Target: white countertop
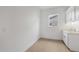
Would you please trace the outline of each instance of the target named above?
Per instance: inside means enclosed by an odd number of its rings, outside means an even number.
[[[71,31],[63,31],[64,33],[73,34],[79,34],[79,32]]]

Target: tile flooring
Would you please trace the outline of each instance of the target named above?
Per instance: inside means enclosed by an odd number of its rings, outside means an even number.
[[[65,45],[62,41],[57,40],[45,39],[39,39],[33,46],[26,51],[27,52],[70,52],[70,51]]]

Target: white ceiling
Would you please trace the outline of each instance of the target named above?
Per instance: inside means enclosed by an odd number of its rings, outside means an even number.
[[[60,8],[65,10],[69,8],[69,6],[40,6],[41,11],[42,10],[49,9],[53,8],[51,9],[56,8]]]
[[[54,8],[56,6],[40,6],[40,9],[45,9]]]

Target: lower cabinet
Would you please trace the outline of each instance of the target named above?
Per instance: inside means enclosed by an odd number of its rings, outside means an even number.
[[[67,31],[63,32],[63,40],[67,47],[72,51],[79,51],[79,33],[76,33],[66,32]]]

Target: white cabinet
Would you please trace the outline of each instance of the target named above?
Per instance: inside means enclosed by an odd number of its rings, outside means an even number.
[[[79,32],[75,33],[77,32],[73,32],[63,31],[63,40],[64,42],[70,50],[75,51],[79,51]]]
[[[63,41],[64,41],[67,46],[68,44],[68,36],[66,32],[63,32]]]
[[[66,12],[66,23],[69,22],[75,21],[75,14],[74,10],[75,12],[74,7],[72,7],[68,8],[68,10]]]
[[[75,15],[77,22],[79,19],[79,6],[76,6],[75,9],[76,14]]]
[[[69,45],[68,43],[69,48],[73,51],[79,51],[79,33],[74,33],[76,34],[73,33],[71,34],[69,34]]]
[[[79,21],[79,6],[72,6],[68,8],[66,12],[66,23],[69,22],[73,22],[71,21],[75,22],[73,21]]]
[[[76,6],[68,8],[68,10],[66,12],[66,27],[63,28],[67,29],[63,31],[63,40],[69,49],[73,51],[79,51],[79,6]]]

